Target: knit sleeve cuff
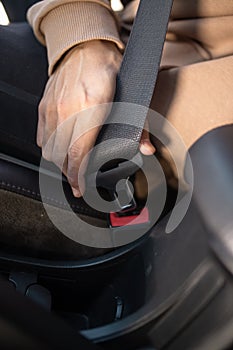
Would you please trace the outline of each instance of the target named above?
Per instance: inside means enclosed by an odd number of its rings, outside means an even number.
[[[56,64],[63,55],[70,49],[76,45],[87,41],[96,40],[105,40],[114,42],[121,51],[125,48],[119,37],[116,19],[111,11],[107,8],[95,2],[84,2],[78,1],[69,3],[56,7],[47,13],[42,19],[38,28],[33,27],[35,34],[40,42],[46,45],[47,49],[49,65],[49,75],[51,75]]]

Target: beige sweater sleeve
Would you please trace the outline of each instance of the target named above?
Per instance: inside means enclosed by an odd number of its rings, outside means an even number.
[[[121,51],[125,48],[119,37],[117,20],[108,0],[45,0],[37,3],[29,9],[27,16],[28,20],[34,31],[35,35],[40,42],[47,47],[49,66],[49,74],[51,74],[55,65],[62,56],[66,52],[75,45],[88,41],[98,39],[112,41],[118,46]]]

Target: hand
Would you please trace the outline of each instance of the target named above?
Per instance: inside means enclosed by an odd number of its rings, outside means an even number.
[[[78,174],[81,163],[87,153],[93,148],[100,129],[100,127],[95,127],[85,133],[78,138],[74,138],[74,130],[80,128],[80,123],[83,123],[83,118],[79,120],[79,112],[101,104],[112,102],[115,94],[116,76],[122,60],[122,56],[114,43],[96,40],[81,44],[69,51],[55,71],[48,80],[43,97],[39,106],[39,114],[37,134],[37,143],[42,149],[42,154],[44,158],[55,163],[63,172],[66,176],[72,188],[74,196],[79,197],[81,196],[78,180]],[[99,115],[87,113],[83,127],[88,129],[94,117],[98,125],[102,125],[107,117],[109,111],[101,108]],[[150,154],[154,153],[154,148],[150,143],[148,133],[144,131],[140,147],[143,154]],[[59,127],[62,123],[67,126],[59,131]],[[74,115],[76,118],[69,118]]]

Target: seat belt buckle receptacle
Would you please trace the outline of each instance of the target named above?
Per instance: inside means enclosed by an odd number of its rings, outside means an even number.
[[[138,227],[148,225],[150,221],[149,218],[149,210],[145,207],[143,208],[139,206],[136,199],[135,199],[133,186],[130,179],[138,170],[142,168],[143,162],[142,154],[138,153],[132,160],[127,160],[119,162],[117,166],[106,170],[99,170],[97,173],[90,175],[96,177],[96,185],[98,188],[102,188],[107,191],[111,199],[117,203],[117,211],[108,213],[108,224],[110,228],[131,227],[135,225]]]
[[[107,189],[112,199],[116,200],[119,207],[119,211],[115,212],[110,212],[108,215],[108,224],[110,228],[117,228],[125,226],[130,227],[137,225],[137,229],[140,226],[144,227],[149,225],[149,212],[148,208],[139,206],[133,192],[133,186],[130,181],[130,177],[136,173],[143,165],[143,161],[142,157],[139,152],[132,161],[126,161],[119,163],[117,167],[104,172],[99,174],[97,178],[97,186]]]
[[[147,207],[144,207],[144,208],[140,210],[138,209],[130,211],[127,211],[124,216],[124,211],[115,213],[111,212],[109,215],[108,222],[110,228],[113,228],[129,226],[131,227],[135,225],[144,227],[149,225],[150,221],[149,216],[149,212]]]

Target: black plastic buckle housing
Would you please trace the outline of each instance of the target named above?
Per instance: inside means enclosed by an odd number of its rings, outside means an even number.
[[[115,200],[119,209],[114,212],[110,212],[108,215],[108,224],[112,229],[122,227],[129,227],[132,225],[137,225],[143,228],[148,226],[149,222],[149,212],[147,208],[140,207],[137,202],[134,195],[134,189],[130,179],[138,170],[142,168],[143,162],[142,156],[139,152],[132,160],[123,161],[118,163],[116,167],[105,170],[101,170],[88,176],[89,182],[86,184],[95,184],[97,188],[101,188],[107,190],[111,200]]]
[[[125,211],[135,209],[137,205],[133,192],[133,186],[129,180],[143,165],[143,161],[142,157],[139,152],[132,160],[123,161],[118,163],[116,167],[105,170],[100,170],[97,172],[89,175],[87,181],[87,186],[91,184],[95,184],[97,188],[102,188],[106,190],[109,194],[111,199],[116,201],[118,203],[119,211]]]

